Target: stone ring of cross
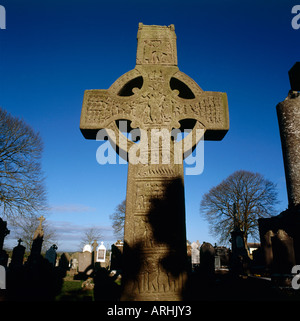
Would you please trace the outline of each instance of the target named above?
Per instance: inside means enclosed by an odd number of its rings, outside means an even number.
[[[134,143],[138,141],[146,141],[147,151],[151,150],[151,142],[160,138],[172,139],[175,143],[170,147],[179,150],[179,145],[185,157],[189,155],[203,136],[207,140],[222,140],[229,127],[229,121],[227,99],[227,93],[203,91],[194,80],[179,70],[177,66],[176,39],[175,32],[169,26],[160,37],[156,34],[154,39],[147,27],[153,27],[141,25],[139,31],[136,67],[116,80],[108,90],[86,90],[84,96],[80,127],[85,137],[95,139],[99,129],[105,129],[108,138],[119,155],[128,160],[128,152]],[[188,133],[182,140],[177,141],[177,134],[184,131]],[[122,134],[134,130],[132,141]]]

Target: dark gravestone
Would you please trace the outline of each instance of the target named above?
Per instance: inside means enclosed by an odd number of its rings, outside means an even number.
[[[54,244],[46,251],[45,257],[53,267],[55,266],[56,262],[57,255],[56,251],[58,247]]]
[[[296,264],[295,260],[293,240],[286,232],[282,230],[278,230],[277,234],[272,238],[273,258],[273,273],[290,274],[293,266]]]
[[[34,233],[30,256],[29,256],[28,260],[24,266],[24,281],[23,288],[25,290],[22,296],[22,300],[39,301],[44,301],[53,300],[58,293],[61,288],[62,284],[62,277],[60,273],[57,273],[57,270],[49,260],[41,255],[41,251],[43,242],[44,232],[42,225],[42,223],[45,219],[42,215],[39,219],[39,224],[37,228]],[[20,296],[19,292],[18,290],[17,296]],[[15,298],[18,300],[21,298]]]
[[[205,276],[213,276],[215,271],[215,250],[213,246],[209,243],[205,242],[204,241],[200,248],[200,270],[202,275]]]
[[[233,204],[234,222],[234,230],[230,233],[231,235],[232,250],[230,262],[230,267],[232,272],[238,275],[241,274],[247,274],[248,270],[249,259],[248,252],[246,248],[245,236],[245,232],[241,228],[241,223],[238,218],[239,216],[236,207],[236,203]]]
[[[194,241],[191,245],[191,258],[192,270],[195,270],[198,266],[199,268],[200,260],[200,255],[199,244],[195,242]]]
[[[1,265],[5,267],[7,266],[8,259],[8,255],[5,250],[3,250],[4,239],[10,232],[7,228],[7,222],[2,220],[0,217],[0,265]]]
[[[236,274],[247,274],[248,272],[249,258],[244,239],[244,232],[242,231],[238,228],[237,228],[232,232],[231,233],[231,237],[232,249],[230,267],[232,272]]]
[[[111,270],[122,270],[123,249],[123,242],[119,240],[114,244],[112,244],[111,249]]]
[[[220,263],[221,267],[224,267],[229,266],[230,254],[230,250],[227,248],[222,246],[222,247],[215,246],[215,255],[219,257],[220,259]]]
[[[28,260],[28,264],[30,265],[34,265],[40,262],[42,257],[41,256],[41,252],[43,240],[44,232],[42,225],[42,222],[46,219],[42,216],[37,220],[39,220],[39,224],[37,228],[34,233],[33,239],[30,256],[29,256]]]
[[[20,238],[18,241],[18,245],[13,249],[12,258],[11,262],[9,266],[7,278],[8,288],[8,294],[9,300],[22,300],[27,294],[26,280],[28,279],[25,273],[25,265],[24,267],[23,262],[25,251],[25,247],[21,244],[22,240]]]
[[[273,262],[272,267],[272,273],[271,275],[273,283],[282,286],[291,286],[292,273],[292,268],[296,265],[294,249],[294,245],[293,238],[288,235],[283,229],[279,229],[276,234],[276,235],[272,237]]]
[[[5,300],[6,296],[6,270],[8,259],[8,255],[4,249],[3,251],[3,245],[5,236],[9,234],[10,231],[7,228],[7,222],[2,220],[0,217],[0,301]]]
[[[4,239],[10,232],[7,228],[7,222],[2,220],[2,218],[0,218],[0,250],[2,250],[3,249]]]
[[[71,261],[70,257],[68,253],[62,253],[62,254],[59,261],[58,268],[59,274],[62,278],[66,276],[68,271],[70,270],[70,261]]]
[[[62,254],[59,261],[59,267],[64,270],[66,271],[69,270],[70,264],[70,255],[67,253],[62,253]]]
[[[272,240],[274,236],[274,234],[272,230],[268,230],[263,236],[261,240],[263,256],[264,258],[264,262],[265,266],[268,271],[271,271],[273,262],[273,257]]]
[[[20,238],[18,241],[18,245],[13,249],[12,258],[10,265],[9,264],[10,269],[18,269],[22,268],[25,251],[25,247],[22,245],[21,244],[22,240]]]

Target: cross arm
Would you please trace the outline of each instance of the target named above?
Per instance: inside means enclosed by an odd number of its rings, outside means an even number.
[[[130,97],[123,97],[116,94],[113,87],[107,90],[86,90],[84,96],[80,122],[80,129],[83,135],[87,139],[97,139],[98,130],[104,129],[113,131],[114,135],[110,135],[108,131],[106,134],[116,152],[124,156],[133,143],[124,136],[118,127],[118,121],[123,120],[128,120],[122,124],[127,123],[127,132],[130,128],[130,121],[135,120],[135,125],[139,122],[133,117],[134,109]],[[125,159],[127,159],[126,155]]]
[[[97,132],[101,129],[112,127],[112,123],[123,119],[126,120],[132,120],[132,107],[129,101],[128,97],[120,97],[116,95],[109,92],[109,90],[85,90],[84,96],[81,116],[80,121],[80,129],[84,137],[88,139],[96,139]]]
[[[198,123],[198,127],[202,127],[205,131],[204,140],[222,140],[229,129],[229,117],[227,96],[224,92],[203,91],[193,79],[181,71],[177,71],[172,77],[179,80],[185,86],[178,86],[177,96],[173,94],[172,104],[173,106],[173,113],[172,117],[174,121],[184,123],[183,128],[192,128],[196,120]],[[188,88],[191,94],[187,95],[187,91],[184,87]]]
[[[178,97],[172,101],[173,107],[173,114],[172,116],[173,120],[180,123],[182,129],[190,129],[194,127],[195,122],[197,122],[199,126],[205,130],[204,140],[222,140],[229,129],[229,117],[227,97],[226,93],[218,92],[203,91],[193,99],[187,100],[183,100]]]
[[[95,139],[97,133],[100,129],[105,128],[105,120],[109,111],[109,105],[108,107],[110,101],[109,96],[107,90],[85,90],[84,95],[81,115],[80,122],[80,129],[83,135],[87,139]]]
[[[134,69],[127,72],[116,80],[107,90],[97,89],[85,90],[82,107],[80,122],[80,129],[83,135],[87,139],[96,139],[97,132],[101,129],[111,127],[112,122],[124,119],[132,121],[133,119],[138,126],[139,122],[134,116],[136,105],[133,101],[136,97],[135,93],[141,86],[140,80],[143,78],[140,76],[140,72]],[[127,87],[129,87],[130,94],[128,92]]]

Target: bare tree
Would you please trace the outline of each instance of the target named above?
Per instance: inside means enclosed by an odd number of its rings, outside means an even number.
[[[93,240],[101,240],[102,236],[103,237],[101,229],[95,227],[91,227],[87,229],[86,229],[83,234],[80,244],[81,250],[84,246],[84,245],[88,244],[93,245],[91,244],[95,241]]]
[[[261,174],[242,170],[235,172],[215,187],[211,188],[209,192],[204,195],[201,202],[200,211],[205,217],[209,223],[211,234],[219,238],[219,242],[224,243],[228,242],[230,234],[234,227],[234,217],[236,217],[236,223],[244,233],[245,237],[245,242],[247,242],[247,238],[250,234],[253,238],[257,238],[258,232],[258,218],[269,217],[275,213],[274,205],[278,203],[277,196],[276,185],[270,181],[265,179]]]
[[[34,130],[22,120],[12,116],[4,110],[0,108],[0,210],[4,217],[13,219],[22,216],[29,216],[42,212],[46,207],[46,196],[43,176],[40,163],[43,146],[42,141],[39,134],[34,132]]]
[[[30,250],[32,245],[34,233],[37,228],[39,224],[39,220],[38,220],[37,216],[33,215],[21,216],[18,220],[13,220],[11,223],[11,230],[17,239],[21,238],[24,243],[23,245],[25,246],[27,250]],[[46,218],[42,224],[43,229],[44,233],[43,240],[42,252],[45,252],[50,246],[54,244],[58,245],[57,236],[55,232],[47,220]]]
[[[114,231],[114,235],[119,239],[123,240],[124,238],[124,232],[125,216],[126,204],[126,200],[124,200],[117,206],[114,213],[110,215],[110,219],[112,220],[112,226]]]

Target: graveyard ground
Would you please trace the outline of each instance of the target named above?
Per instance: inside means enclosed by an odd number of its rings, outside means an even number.
[[[218,271],[212,278],[204,278],[200,275],[196,274],[191,275],[187,284],[187,289],[184,295],[184,299],[188,301],[227,301],[225,302],[234,301],[289,301],[300,301],[300,291],[294,290],[290,287],[283,287],[275,286],[269,279],[251,276],[232,276],[231,273]],[[68,275],[64,280],[61,292],[55,297],[55,301],[102,301],[119,301],[120,283],[112,282],[108,282],[103,279],[96,280],[96,287],[93,278],[85,280],[75,280]],[[103,280],[105,284],[101,285]]]
[[[55,301],[92,301],[94,300],[93,289],[88,289],[83,287],[83,285],[84,281],[80,280],[73,280],[68,279],[64,280],[60,294],[55,297]]]

